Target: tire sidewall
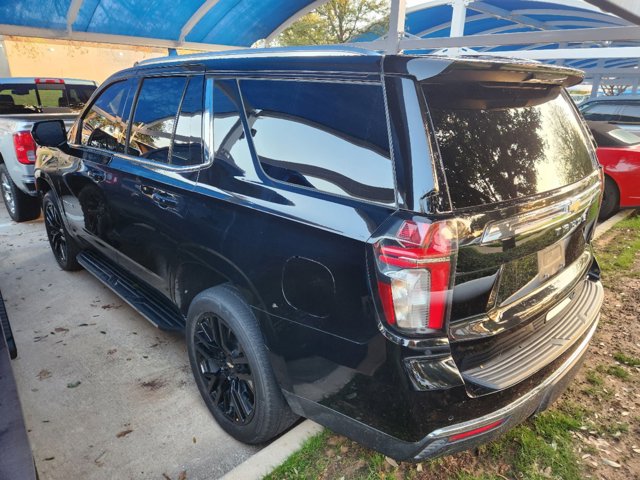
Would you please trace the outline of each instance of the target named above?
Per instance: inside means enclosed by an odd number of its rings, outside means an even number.
[[[9,184],[14,204],[14,210],[12,213],[5,203],[5,207],[11,218],[17,223],[37,219],[40,215],[40,203],[38,197],[33,197],[21,190],[15,183],[11,177],[5,164],[0,164],[0,178],[5,175]]]
[[[45,228],[50,247],[57,263],[64,270],[77,270],[77,264],[75,260],[76,251],[73,247],[73,242],[64,224],[62,213],[57,204],[56,199],[52,191],[48,191],[44,196],[42,202],[42,209],[46,216],[46,209],[48,204],[51,204],[56,211],[60,219],[62,228],[64,231],[65,238],[66,258],[65,260],[60,259],[56,252],[55,252],[51,243],[51,238],[47,227],[46,226],[46,217],[45,220]]]
[[[233,288],[228,286],[221,286],[201,294],[196,297],[190,306],[188,314],[186,336],[189,358],[194,378],[204,402],[221,427],[235,438],[246,443],[258,443],[265,440],[264,435],[269,398],[265,382],[275,382],[266,353],[266,348],[263,341],[256,341],[256,337],[262,338],[257,322],[250,308]],[[213,402],[207,390],[200,373],[196,358],[194,336],[197,323],[205,313],[211,313],[219,317],[233,332],[247,358],[253,379],[255,396],[253,417],[246,425],[239,425],[230,420]]]
[[[614,214],[619,208],[619,194],[617,186],[611,178],[607,176],[605,178],[603,202],[602,203],[600,212],[599,217],[602,220],[607,218]]]

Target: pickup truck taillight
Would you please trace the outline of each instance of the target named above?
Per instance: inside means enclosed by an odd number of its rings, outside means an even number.
[[[24,164],[31,164],[35,163],[36,157],[36,145],[30,132],[28,131],[21,131],[13,134],[13,140],[16,156],[19,163]]]
[[[424,333],[436,333],[444,328],[447,310],[449,305],[457,250],[457,239],[456,224],[451,221],[442,221],[431,223],[420,220],[404,220],[395,234],[381,238],[373,245],[377,270],[377,285],[385,321],[389,326],[402,332],[419,334]]]

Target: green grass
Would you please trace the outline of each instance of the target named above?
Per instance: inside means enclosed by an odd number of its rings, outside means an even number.
[[[616,352],[613,356],[616,361],[623,364],[631,367],[635,367],[640,366],[640,358],[629,356],[621,352]]]
[[[602,377],[596,373],[596,371],[590,369],[586,371],[585,375],[587,382],[591,384],[592,386],[599,387],[603,385],[604,381]]]
[[[579,461],[573,448],[573,440],[571,432],[580,429],[586,412],[578,406],[565,403],[562,410],[554,410],[543,413],[531,421],[517,427],[507,433],[505,437],[487,446],[487,451],[497,459],[513,466],[513,474],[518,478],[523,478],[535,480],[549,477],[544,473],[545,469],[550,468],[553,475],[564,480],[578,480],[582,478]]]
[[[640,216],[632,216],[618,223],[612,230],[618,233],[622,231],[629,234],[632,238],[627,241],[612,241],[605,246],[602,250],[598,250],[598,256],[602,270],[606,274],[612,275],[622,270],[628,273],[635,259],[636,255],[640,250]]]
[[[606,368],[606,373],[610,375],[618,378],[622,380],[627,380],[630,376],[629,372],[626,371],[623,367],[616,365],[611,365]]]
[[[464,472],[455,475],[454,480],[503,480],[505,477],[488,474],[475,475]]]
[[[299,450],[288,458],[284,463],[279,466],[263,479],[265,480],[298,479],[313,479],[318,477],[330,459],[323,454],[326,447],[326,441],[330,434],[326,429],[324,431],[308,439]]]
[[[601,373],[606,374],[618,378],[622,380],[627,380],[630,376],[629,372],[628,372],[622,367],[618,365],[609,365],[609,366],[600,364],[596,368],[596,370]],[[602,386],[602,383],[598,384]]]

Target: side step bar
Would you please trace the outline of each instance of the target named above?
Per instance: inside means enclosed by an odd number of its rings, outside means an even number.
[[[171,331],[184,331],[186,324],[186,319],[170,302],[156,293],[150,288],[133,278],[121,269],[113,265],[98,254],[86,250],[77,255],[77,260],[84,268],[117,294],[127,303],[159,329]]]

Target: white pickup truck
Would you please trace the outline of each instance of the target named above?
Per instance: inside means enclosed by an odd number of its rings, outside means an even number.
[[[37,218],[40,214],[40,202],[35,191],[34,172],[35,154],[36,146],[30,133],[33,123],[40,120],[61,119],[69,127],[97,87],[96,83],[88,80],[21,77],[0,78],[0,187],[7,211],[14,221],[21,222]]]

